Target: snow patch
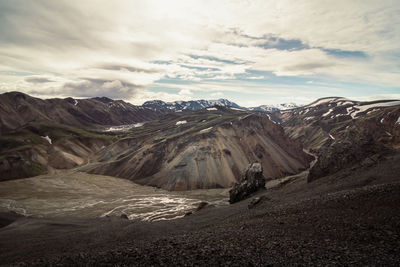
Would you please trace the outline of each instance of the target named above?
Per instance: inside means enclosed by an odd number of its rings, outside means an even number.
[[[335,139],[330,133],[329,136],[331,139],[335,140]]]
[[[399,116],[395,124],[400,124],[400,118]]]
[[[176,125],[186,124],[188,122],[185,120],[181,121],[176,122]]]
[[[383,117],[380,121],[381,125],[384,121],[384,118]],[[400,118],[399,117],[399,119],[400,119]]]
[[[42,136],[40,137],[48,141],[50,143],[48,144],[52,144],[52,140],[48,137],[50,136]]]
[[[145,124],[143,123],[138,123],[134,124],[124,125],[117,126],[113,126],[105,130],[107,132],[124,131],[126,131],[132,128],[142,127]]]
[[[273,122],[275,124],[276,124],[278,123],[271,119],[271,118],[269,114],[265,115],[267,116],[269,120]]]
[[[325,117],[329,115],[333,110],[334,109],[329,109],[327,112],[322,115],[322,117]]]
[[[135,123],[137,124],[133,124],[133,126],[134,128],[141,127],[145,124],[143,123]]]
[[[200,131],[200,133],[204,133],[209,131],[214,127],[210,127],[205,129],[204,129]]]
[[[75,98],[74,100],[74,105],[77,106],[78,104],[78,102]]]
[[[374,112],[378,110],[379,109],[374,109],[372,110],[367,112],[367,114],[369,114]]]
[[[356,113],[353,112],[357,111],[353,108],[355,107],[348,107],[347,109],[346,107],[347,115],[350,115],[352,118],[353,120],[355,117]]]
[[[212,107],[214,108],[207,108],[208,111],[216,111],[218,109],[216,108]]]
[[[245,111],[243,109],[235,108],[234,107],[230,107],[230,109],[240,111]],[[209,110],[209,109],[208,108],[208,110]]]
[[[339,105],[344,105],[353,104],[353,102],[347,101],[343,102],[340,102]]]

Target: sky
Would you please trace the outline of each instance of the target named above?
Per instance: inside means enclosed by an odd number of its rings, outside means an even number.
[[[180,1],[158,0],[129,1],[117,0],[39,0],[33,1],[11,0],[0,0],[0,92],[19,91],[42,98],[65,97],[83,98],[101,96],[125,100],[138,105],[148,100],[157,99],[167,101],[226,98],[245,107],[292,102],[304,105],[320,97],[339,96],[364,100],[373,99],[400,98],[400,2],[396,0],[301,0],[261,0],[214,0],[184,0]]]

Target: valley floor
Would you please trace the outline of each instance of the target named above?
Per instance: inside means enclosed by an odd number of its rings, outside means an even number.
[[[160,265],[201,265],[206,266],[227,265],[231,266],[276,265],[373,265],[396,266],[400,265],[400,168],[398,164],[400,155],[395,155],[376,165],[368,168],[345,170],[333,176],[325,177],[308,184],[306,182],[306,174],[285,180],[275,188],[259,192],[256,196],[267,197],[252,209],[248,209],[248,204],[254,197],[230,206],[210,207],[180,219],[169,221],[150,222],[130,221],[115,217],[95,219],[72,218],[35,218],[17,217],[11,214],[2,214],[0,219],[1,225],[13,222],[0,229],[0,263],[7,265],[18,263],[22,265],[88,265],[92,266],[113,265],[137,265],[141,266]]]

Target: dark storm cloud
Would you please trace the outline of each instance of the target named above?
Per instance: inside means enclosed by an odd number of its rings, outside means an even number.
[[[135,84],[124,81],[118,80],[95,79],[89,78],[83,78],[77,82],[69,82],[63,85],[63,92],[72,95],[79,97],[83,97],[104,96],[115,99],[116,98],[131,98],[138,90],[143,89],[143,87]]]

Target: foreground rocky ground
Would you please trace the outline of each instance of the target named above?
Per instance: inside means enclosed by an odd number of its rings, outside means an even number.
[[[305,175],[289,180],[274,189],[262,191],[246,200],[226,207],[215,208],[210,207],[178,220],[149,223],[128,221],[120,218],[86,219],[69,218],[49,219],[21,218],[0,229],[1,264],[12,265],[111,266],[135,265],[140,266],[165,265],[207,266],[226,265],[233,266],[298,265],[349,265],[398,266],[400,261],[400,182],[398,162],[399,156],[395,155],[375,166],[343,172],[308,183]],[[248,210],[248,204],[256,197],[264,196],[263,201]]]

